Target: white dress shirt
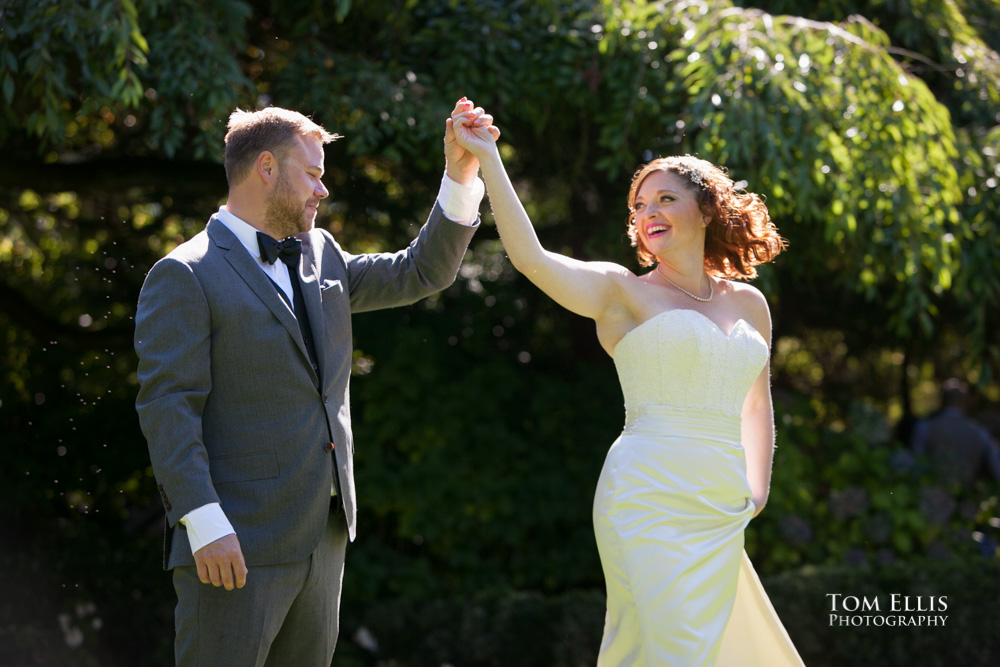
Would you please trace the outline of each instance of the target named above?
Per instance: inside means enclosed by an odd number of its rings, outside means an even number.
[[[477,177],[472,186],[465,186],[454,181],[444,174],[436,201],[441,205],[444,216],[454,222],[468,226],[474,224],[485,192],[483,181]],[[256,234],[258,230],[234,215],[223,206],[218,211],[218,220],[229,229],[257,262],[262,271],[271,278],[288,297],[286,305],[294,302],[290,273],[287,266],[281,261],[270,264],[261,259]],[[192,554],[215,540],[236,532],[218,503],[210,503],[191,511],[179,520],[187,529]],[[335,496],[335,485],[331,493]]]

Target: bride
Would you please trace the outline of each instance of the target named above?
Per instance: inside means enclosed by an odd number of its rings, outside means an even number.
[[[653,269],[639,276],[614,263],[580,261],[543,249],[513,188],[487,125],[493,120],[470,101],[460,101],[447,124],[447,137],[478,157],[500,235],[513,266],[563,307],[595,321],[599,342],[614,360],[626,402],[626,427],[609,450],[597,487],[592,517],[607,588],[607,614],[598,665],[609,667],[656,665],[683,667],[730,665],[772,667],[803,665],[743,551],[745,526],[767,503],[774,443],[773,410],[769,382],[770,314],[762,293],[740,280],[756,277],[755,265],[772,260],[785,246],[759,196],[737,192],[731,179],[713,164],[690,156],[655,159],[638,170],[630,186],[628,232],[642,265]]]

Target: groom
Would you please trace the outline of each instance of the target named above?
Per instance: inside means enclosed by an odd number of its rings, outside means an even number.
[[[476,227],[483,186],[477,177],[478,161],[455,143],[449,123],[445,139],[446,173],[429,219],[409,247],[396,253],[353,255],[343,250],[328,232],[314,227],[320,201],[330,195],[323,183],[324,145],[338,138],[300,113],[275,107],[253,112],[235,111],[229,119],[224,158],[229,198],[197,236],[176,248],[151,269],[141,291],[136,317],[135,347],[139,358],[137,409],[169,525],[165,557],[177,593],[175,654],[177,665],[329,667],[339,631],[339,604],[346,546],[355,536],[356,503],[348,387],[352,358],[351,313],[410,304],[451,284]],[[472,113],[481,125],[490,126],[491,119],[462,98],[452,114]]]

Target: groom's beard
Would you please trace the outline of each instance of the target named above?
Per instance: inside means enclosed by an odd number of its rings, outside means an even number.
[[[265,221],[274,239],[280,239],[300,233],[310,231],[311,224],[305,220],[305,202],[297,202],[291,187],[284,175],[280,174],[274,190],[265,202]]]

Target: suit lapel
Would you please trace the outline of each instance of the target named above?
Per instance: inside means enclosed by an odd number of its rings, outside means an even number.
[[[208,234],[217,247],[224,252],[226,260],[243,280],[254,294],[264,303],[276,318],[286,329],[296,343],[307,366],[311,367],[297,320],[279,294],[275,285],[267,275],[262,271],[254,257],[249,254],[232,232],[213,215],[207,227]],[[308,310],[314,312],[313,308],[306,297]],[[313,327],[315,336],[315,325]]]
[[[302,257],[299,276],[302,294],[309,316],[309,321],[314,343],[317,365],[321,372],[325,367],[325,346],[326,337],[319,277],[320,271],[311,233],[299,235],[302,242]]]

